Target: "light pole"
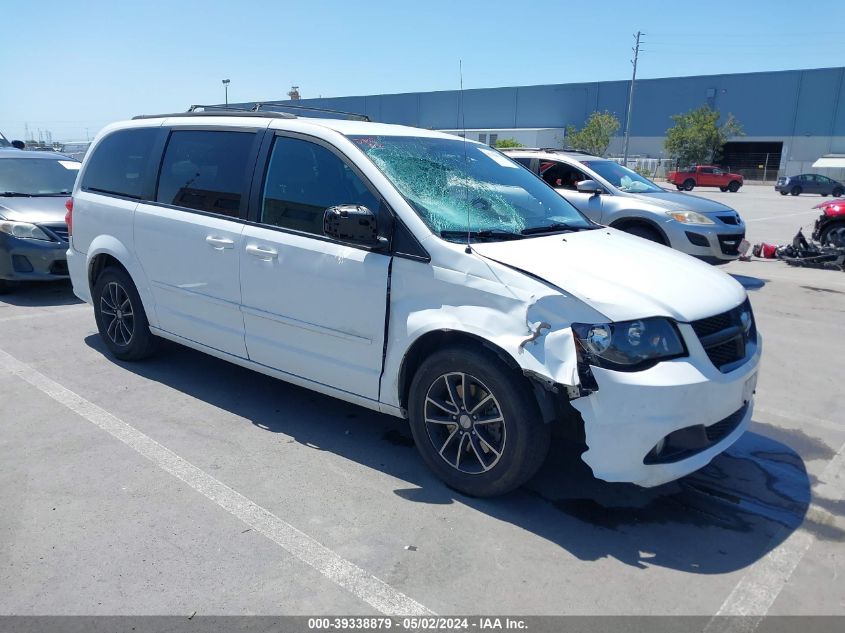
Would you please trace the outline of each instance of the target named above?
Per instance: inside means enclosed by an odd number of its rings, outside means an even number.
[[[228,106],[228,88],[230,81],[230,79],[224,79],[223,78],[222,83],[224,85],[225,95],[225,105]]]
[[[629,89],[627,113],[625,125],[623,151],[623,165],[627,167],[628,151],[629,145],[630,127],[633,108],[634,89],[635,85],[637,65],[642,33],[638,31],[635,36],[635,40],[634,57],[632,61],[633,67],[633,71],[632,78]]]

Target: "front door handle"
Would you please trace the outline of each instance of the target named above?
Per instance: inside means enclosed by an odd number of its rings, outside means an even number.
[[[250,244],[245,247],[246,252],[251,255],[266,261],[274,259],[278,256],[278,252],[274,249],[267,247],[262,247],[254,244]]]
[[[206,242],[211,246],[217,250],[229,249],[233,248],[234,244],[233,240],[226,238],[219,237],[215,236],[206,236]]]

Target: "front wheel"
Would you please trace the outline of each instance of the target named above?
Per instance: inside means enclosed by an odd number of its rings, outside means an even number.
[[[843,189],[838,187],[838,188],[833,189],[832,194],[834,198],[842,197],[843,193]]]
[[[148,321],[140,298],[136,288],[129,275],[121,268],[109,267],[100,274],[94,286],[92,294],[96,322],[100,334],[113,356],[121,360],[139,360],[152,354],[155,338],[149,329]]]
[[[692,191],[695,186],[695,181],[691,179],[687,179],[684,183],[682,188],[686,191]]]
[[[676,185],[676,187],[678,191],[682,191],[683,189],[683,185]]]
[[[542,421],[540,412],[527,380],[510,369],[494,354],[466,347],[456,347],[435,352],[421,364],[412,381],[409,397],[409,422],[417,448],[425,464],[450,487],[471,496],[486,497],[504,494],[526,482],[540,468],[547,454],[550,440],[550,427]]]
[[[738,181],[731,181],[727,187],[730,192],[735,193],[739,190],[741,185]]]
[[[800,195],[802,191],[801,187],[797,186],[793,186],[789,193],[793,196],[797,196]]]

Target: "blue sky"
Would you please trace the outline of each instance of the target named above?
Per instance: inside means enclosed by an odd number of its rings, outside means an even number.
[[[229,101],[281,99],[294,83],[305,97],[457,89],[459,59],[463,60],[464,88],[628,79],[634,31],[645,31],[638,76],[643,78],[845,65],[840,25],[845,21],[845,3],[841,0],[797,2],[683,2],[641,0],[585,2],[443,1],[403,2],[363,1],[201,1],[1,0],[3,32],[0,39],[0,129],[9,139],[23,137],[25,122],[32,129],[50,129],[57,140],[81,140],[109,122],[141,113],[181,111],[191,104],[223,102],[222,78],[230,78]]]

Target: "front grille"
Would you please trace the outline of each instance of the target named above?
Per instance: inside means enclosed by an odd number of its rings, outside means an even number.
[[[748,409],[748,404],[746,401],[741,408],[729,416],[712,425],[705,427],[706,437],[712,444],[720,441],[726,437],[735,430],[745,415]]]
[[[748,344],[756,341],[756,327],[749,302],[747,298],[741,305],[727,312],[692,322],[692,326],[711,362],[724,374],[733,369],[734,364],[746,357]],[[742,315],[745,311],[748,315],[747,329],[742,320]]]
[[[44,229],[53,236],[66,244],[69,240],[68,229],[66,223],[58,223],[54,224],[44,224],[39,226]]]
[[[744,239],[744,233],[742,234],[718,235],[718,239],[722,253],[728,255],[738,255],[738,250],[740,242]]]
[[[734,225],[739,225],[739,217],[735,215],[720,215],[716,217],[725,224]]]

